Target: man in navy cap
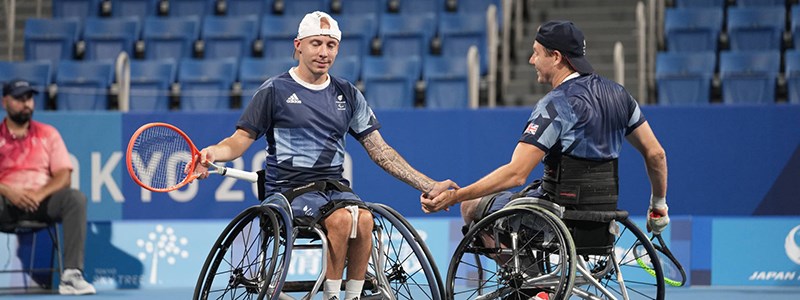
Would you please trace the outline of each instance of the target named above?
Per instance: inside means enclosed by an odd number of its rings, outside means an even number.
[[[64,230],[64,272],[60,275],[59,294],[95,294],[95,288],[84,280],[82,273],[84,262],[84,246],[86,234],[86,197],[80,191],[70,188],[72,167],[67,149],[58,131],[52,126],[32,120],[34,109],[33,95],[39,92],[27,81],[17,79],[7,82],[3,87],[2,105],[7,112],[7,116],[0,125],[0,224],[14,224],[21,220],[32,220],[50,222],[62,222]]]
[[[618,191],[617,160],[625,137],[644,158],[651,185],[651,197],[648,212],[648,231],[661,232],[669,222],[666,203],[667,177],[666,155],[633,97],[621,85],[593,73],[593,69],[586,57],[586,44],[582,31],[569,21],[551,21],[540,26],[533,44],[533,53],[529,61],[537,70],[537,82],[551,85],[553,89],[537,103],[526,124],[510,161],[476,182],[461,189],[447,191],[432,199],[422,197],[423,211],[433,212],[445,209],[459,202],[465,223],[470,224],[503,207],[516,197],[533,197],[552,201],[568,209],[583,210],[616,210]],[[505,190],[523,185],[531,172],[541,160],[544,164],[544,176],[515,195]],[[539,298],[547,298],[546,293],[542,293]],[[651,217],[651,212],[660,218]]]

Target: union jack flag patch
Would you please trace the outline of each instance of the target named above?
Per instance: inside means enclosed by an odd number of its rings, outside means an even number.
[[[525,131],[525,133],[533,135],[535,135],[537,131],[539,126],[532,123],[531,122]]]

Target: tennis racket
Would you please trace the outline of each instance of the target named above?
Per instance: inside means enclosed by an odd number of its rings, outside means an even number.
[[[157,122],[143,125],[133,134],[128,145],[126,155],[126,161],[129,173],[133,180],[139,185],[148,190],[156,192],[168,192],[179,189],[198,178],[201,174],[194,174],[195,167],[200,158],[199,151],[188,136],[176,126],[170,124]],[[239,170],[217,165],[212,163],[209,167],[209,172],[221,175],[254,182],[258,180],[258,173]]]
[[[686,275],[684,270],[680,263],[673,255],[665,243],[660,234],[654,234],[651,240],[651,242],[657,253],[664,275],[664,282],[672,286],[684,286],[686,279]],[[638,265],[651,275],[655,277],[656,275],[652,263],[646,254],[646,248],[639,242],[637,242],[633,250]]]

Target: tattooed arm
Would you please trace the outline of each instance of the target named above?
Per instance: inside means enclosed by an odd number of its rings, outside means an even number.
[[[418,171],[408,164],[399,154],[396,150],[386,143],[379,132],[376,130],[358,140],[363,146],[372,160],[387,172],[418,190],[433,197],[450,188],[459,188],[456,184],[449,179],[441,182],[437,182]]]

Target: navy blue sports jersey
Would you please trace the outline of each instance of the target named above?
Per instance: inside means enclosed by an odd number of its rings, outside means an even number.
[[[257,90],[250,103],[245,109],[236,126],[256,134],[256,140],[265,135],[267,143],[267,157],[265,165],[267,177],[266,187],[268,191],[284,188],[294,187],[319,180],[338,180],[346,182],[342,175],[345,145],[345,134],[349,132],[357,139],[379,128],[380,124],[375,117],[361,92],[350,83],[345,80],[329,76],[329,80],[319,86],[305,83],[293,76],[295,71],[290,71],[269,79]]]
[[[520,141],[534,145],[546,152],[545,161],[549,159],[560,159],[561,154],[581,158],[595,160],[609,160],[618,158],[624,138],[645,121],[644,117],[636,101],[621,85],[597,75],[590,74],[565,81],[550,92],[537,103],[529,119]]]

